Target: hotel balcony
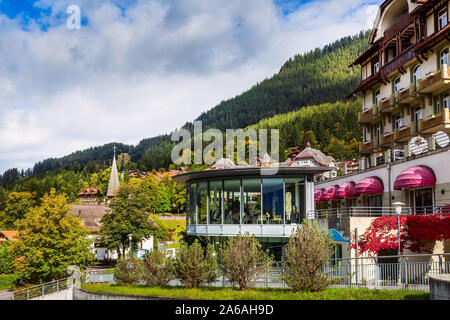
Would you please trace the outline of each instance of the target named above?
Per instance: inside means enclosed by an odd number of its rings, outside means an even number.
[[[438,131],[443,131],[447,132],[450,131],[450,113],[448,108],[445,108],[441,113],[432,117],[424,119],[419,120],[419,132],[424,134],[435,133]]]
[[[411,126],[405,127],[404,125],[402,128],[394,130],[394,140],[397,142],[404,142],[408,141],[413,133]]]
[[[392,132],[390,133],[386,133],[382,136],[380,138],[380,146],[383,147],[389,147],[394,140],[394,133]]]
[[[396,96],[392,95],[388,98],[385,98],[380,101],[380,112],[383,113],[389,113],[395,110],[396,106],[396,102],[395,97]]]
[[[438,71],[429,74],[424,78],[419,80],[419,93],[431,93],[447,88],[450,84],[450,71],[447,65],[443,65]]]
[[[363,123],[369,123],[372,121],[373,113],[374,110],[373,107],[370,109],[368,109],[362,112],[358,112],[358,123],[362,124]]]
[[[406,88],[399,91],[396,95],[396,100],[398,104],[409,104],[418,98],[417,93],[417,89],[415,84],[411,84],[409,88]]]
[[[369,154],[373,152],[375,148],[375,141],[373,140],[371,140],[367,142],[366,143],[362,142],[359,143],[359,153],[362,154]]]

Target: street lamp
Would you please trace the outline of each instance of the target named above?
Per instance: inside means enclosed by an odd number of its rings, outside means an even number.
[[[129,243],[130,251],[130,253],[132,248],[131,247],[132,234],[128,234]]]
[[[393,205],[395,209],[395,212],[397,216],[398,232],[398,256],[402,255],[401,254],[400,247],[400,216],[402,211],[402,207],[406,205],[405,204],[401,202],[394,202]]]

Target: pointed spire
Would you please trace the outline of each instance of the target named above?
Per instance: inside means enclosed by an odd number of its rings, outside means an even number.
[[[110,177],[108,187],[107,193],[107,197],[108,199],[114,197],[116,191],[119,187],[119,180],[117,166],[116,161],[116,157],[115,152],[116,154],[116,148],[114,144],[114,153],[113,160]]]

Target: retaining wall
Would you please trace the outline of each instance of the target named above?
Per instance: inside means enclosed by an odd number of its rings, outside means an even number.
[[[180,300],[175,298],[159,297],[146,296],[134,295],[124,295],[120,294],[102,293],[93,292],[81,289],[74,288],[73,293],[73,300]]]
[[[430,276],[429,280],[430,292],[430,300],[450,300],[450,274],[444,274],[446,275],[442,275]]]

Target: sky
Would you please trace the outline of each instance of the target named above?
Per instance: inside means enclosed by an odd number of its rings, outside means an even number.
[[[273,76],[289,58],[327,44],[344,37],[372,27],[380,0],[120,0],[0,0],[0,173],[11,167],[22,169],[32,167],[35,162],[52,157],[60,157],[79,150],[111,142],[119,142],[136,145],[141,139],[171,132],[219,103],[242,93],[264,79]],[[79,29],[69,29],[66,22],[72,14],[66,11],[71,4],[80,7],[81,21]]]

